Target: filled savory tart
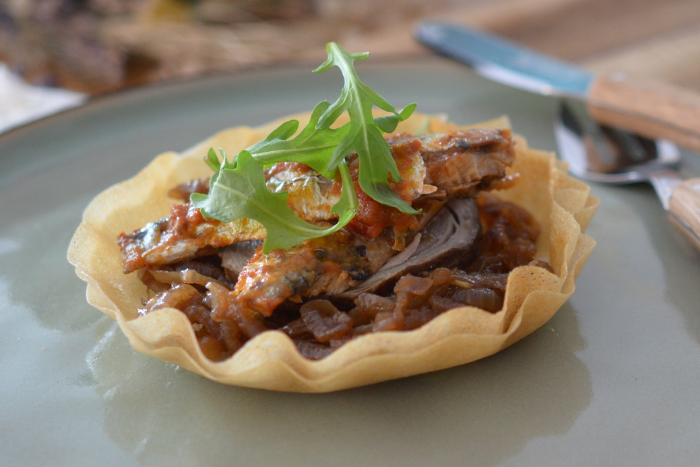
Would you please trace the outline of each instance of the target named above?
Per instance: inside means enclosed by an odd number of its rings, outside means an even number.
[[[513,136],[505,121],[465,129],[406,110],[398,112],[375,93],[364,90],[351,65],[359,57],[330,44],[328,66],[339,65],[347,81],[339,104],[320,103],[312,114],[254,129],[238,128],[221,132],[182,155],[163,154],[133,179],[106,190],[91,203],[71,244],[68,258],[88,284],[88,301],[116,319],[136,349],[226,383],[290,391],[330,391],[440,369],[481,358],[504,348],[543,324],[573,291],[573,282],[595,243],[582,233],[598,205],[584,184],[567,177],[550,154],[530,150],[522,138]],[[222,148],[237,155],[230,162],[223,150],[220,158],[209,148]],[[374,104],[390,113],[379,118],[370,112]],[[91,255],[104,248],[100,261]]]

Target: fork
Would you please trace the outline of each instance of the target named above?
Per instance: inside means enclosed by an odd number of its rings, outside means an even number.
[[[666,140],[653,140],[616,128],[600,125],[589,116],[585,106],[576,102],[562,101],[558,118],[555,124],[555,134],[561,158],[569,163],[571,173],[583,179],[600,183],[625,184],[645,181],[652,184],[672,224],[700,250],[700,178],[684,180],[677,170],[681,160],[681,155],[677,145]]]

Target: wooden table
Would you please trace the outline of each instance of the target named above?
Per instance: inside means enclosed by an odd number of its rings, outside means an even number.
[[[652,77],[700,91],[700,0],[315,0],[277,0],[275,8],[290,7],[265,21],[221,22],[204,21],[203,5],[235,6],[253,3],[246,0],[134,0],[150,7],[137,13],[106,15],[94,10],[88,23],[72,22],[70,27],[54,27],[54,31],[70,31],[73,26],[76,33],[53,37],[41,23],[30,25],[22,38],[13,37],[8,28],[0,27],[0,56],[31,81],[54,81],[60,86],[96,95],[127,86],[166,79],[304,58],[323,59],[325,42],[337,41],[350,50],[368,50],[376,55],[430,54],[411,37],[412,26],[422,19],[441,19],[487,29],[546,53],[581,64],[595,71],[621,71]],[[15,12],[20,18],[23,13],[15,8],[20,3],[10,2],[0,13]]]
[[[624,71],[633,74],[655,78],[700,91],[700,0],[495,0],[482,2],[468,1],[469,5],[449,9],[434,15],[428,15],[427,19],[442,19],[486,29],[545,53],[581,64],[592,70],[600,72]],[[411,39],[411,24],[350,40],[346,47],[359,50],[371,50],[377,53],[430,53]]]

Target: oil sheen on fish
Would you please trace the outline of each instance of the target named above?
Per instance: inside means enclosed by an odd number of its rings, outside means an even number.
[[[401,183],[391,183],[391,188],[405,201],[415,204],[428,199],[444,199],[454,196],[474,196],[479,190],[491,188],[503,180],[506,167],[512,164],[514,157],[510,130],[487,129],[455,131],[443,134],[428,134],[417,136],[399,134],[386,137],[402,177]],[[257,221],[244,219],[226,223],[203,218],[199,210],[187,203],[173,205],[170,217],[151,223],[132,233],[118,236],[126,273],[145,267],[151,268],[215,253],[216,249],[238,242],[264,239],[265,230]],[[308,222],[323,224],[338,218],[330,209],[339,199],[341,188],[340,181],[327,179],[302,163],[278,163],[266,172],[267,187],[272,191],[288,193],[288,205],[302,218]],[[394,250],[401,250],[412,232],[420,226],[416,217],[401,213],[395,209],[379,204],[362,192],[357,181],[358,159],[349,156],[349,165],[358,196],[359,208],[355,217],[345,229],[357,238],[378,239],[389,226],[393,231],[393,238],[385,237]],[[200,180],[172,191],[185,200],[191,191],[206,192],[208,185]],[[290,283],[297,283],[296,279],[289,279]],[[300,252],[307,246],[301,245]]]
[[[274,250],[265,256],[260,246],[239,275],[235,288],[230,294],[231,300],[237,307],[256,312],[269,317],[278,305],[287,300],[299,302],[305,298],[321,295],[337,295],[367,279],[378,270],[396,253],[393,249],[393,240],[388,233],[374,239],[368,239],[342,229],[329,236],[308,240],[296,245],[288,250]],[[225,314],[213,317],[218,320],[232,319]],[[226,313],[239,312],[231,307]]]

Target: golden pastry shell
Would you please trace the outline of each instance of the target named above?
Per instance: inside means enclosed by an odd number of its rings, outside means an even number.
[[[167,215],[172,201],[167,195],[168,189],[182,182],[211,174],[202,160],[209,148],[223,148],[231,155],[261,140],[283,120],[296,117],[302,126],[308,121],[309,113],[290,117],[256,128],[242,127],[224,130],[181,154],[171,152],[160,155],[134,177],[105,190],[90,203],[70,244],[68,258],[79,277],[87,282],[87,299],[89,303],[115,320],[136,350],[187,369],[220,383],[274,390],[298,392],[330,392],[438,370],[467,363],[492,355],[528,335],[549,320],[574,291],[576,279],[596,242],[583,233],[599,204],[587,185],[567,175],[566,167],[551,153],[530,149],[524,138],[515,136],[516,163],[510,171],[520,173],[520,181],[514,188],[495,193],[500,197],[524,207],[535,216],[543,229],[537,244],[537,257],[550,263],[554,273],[532,266],[518,267],[509,276],[503,309],[495,314],[471,307],[451,309],[414,331],[373,333],[353,339],[322,360],[310,361],[301,356],[292,341],[281,332],[273,331],[262,333],[247,343],[229,359],[219,362],[208,360],[200,350],[192,326],[184,314],[174,309],[160,309],[140,318],[137,310],[148,291],[135,274],[123,275],[121,255],[115,239],[122,232],[130,232]],[[412,133],[423,129],[429,132],[442,132],[458,128],[505,127],[509,125],[505,118],[466,127],[459,127],[434,116],[415,114],[396,130]]]

